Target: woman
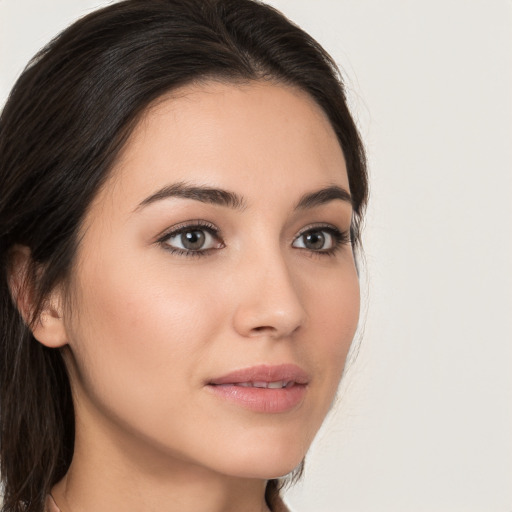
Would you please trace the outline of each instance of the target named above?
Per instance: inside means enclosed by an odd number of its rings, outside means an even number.
[[[334,398],[359,315],[359,289],[354,255],[359,245],[359,225],[367,198],[364,153],[334,63],[317,43],[272,8],[249,0],[126,0],[93,13],[75,23],[37,55],[16,83],[0,120],[0,176],[1,296],[1,465],[4,493],[3,511],[232,511],[286,510],[279,496],[284,474],[300,473],[301,463]]]

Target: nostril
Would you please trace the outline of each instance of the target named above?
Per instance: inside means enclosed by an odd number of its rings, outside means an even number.
[[[293,329],[286,328],[280,329],[273,326],[261,326],[255,327],[250,330],[249,336],[258,337],[264,336],[268,336],[274,338],[279,338],[283,336],[287,336],[295,332],[299,329],[298,325]]]
[[[269,331],[273,331],[277,330],[273,327],[271,326],[260,326],[252,329],[253,332],[264,332],[268,330]]]

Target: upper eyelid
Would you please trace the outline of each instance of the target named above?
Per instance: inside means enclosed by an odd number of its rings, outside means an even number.
[[[194,228],[208,229],[214,232],[220,232],[220,229],[212,223],[208,221],[197,219],[176,224],[165,229],[158,236],[164,236]],[[310,230],[319,229],[317,230],[326,229],[331,229],[339,231],[344,231],[336,225],[326,222],[317,222],[315,223],[309,224],[300,229],[298,233],[294,236],[299,236]]]
[[[308,225],[303,228],[294,236],[294,240],[299,237],[310,231],[315,231],[330,230],[342,233],[346,231],[330,223],[314,223],[309,225]]]
[[[220,237],[220,229],[213,224],[207,221],[201,220],[192,220],[177,224],[167,228],[155,237],[157,241],[161,241],[166,239],[173,235],[179,234],[182,232],[194,229],[194,228],[206,230],[218,237]]]

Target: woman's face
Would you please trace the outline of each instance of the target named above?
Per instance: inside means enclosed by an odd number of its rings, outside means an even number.
[[[140,121],[107,182],[88,210],[70,287],[71,295],[64,321],[70,351],[67,356],[75,399],[78,447],[85,438],[92,449],[109,451],[109,457],[129,460],[140,456],[163,464],[196,467],[232,476],[271,478],[290,472],[301,460],[332,403],[359,315],[359,287],[348,233],[352,214],[346,168],[341,148],[324,113],[305,93],[286,86],[267,83],[235,84],[211,83],[183,88],[155,104]]]

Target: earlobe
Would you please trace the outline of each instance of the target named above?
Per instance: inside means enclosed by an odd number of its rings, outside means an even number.
[[[51,348],[61,347],[68,343],[64,324],[63,313],[63,304],[60,287],[56,287],[43,302],[39,311],[37,309],[37,299],[35,291],[35,284],[36,276],[32,269],[31,253],[29,247],[17,245],[11,250],[8,280],[11,296],[25,322],[30,328],[35,338],[44,345]]]
[[[31,327],[32,332],[35,338],[42,344],[50,348],[56,348],[61,347],[67,344],[67,338],[62,311],[60,295],[59,291],[55,290],[43,304],[41,310],[35,319]]]

